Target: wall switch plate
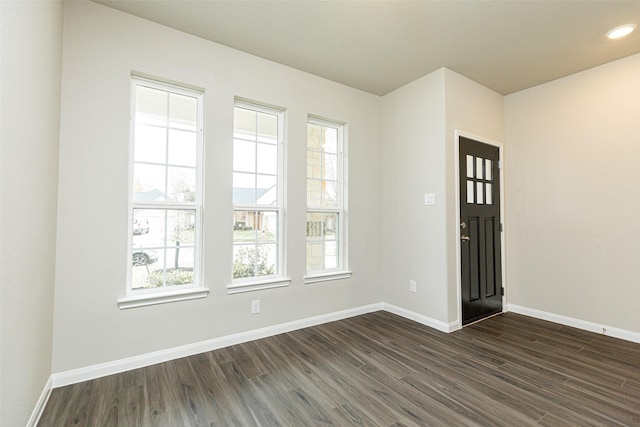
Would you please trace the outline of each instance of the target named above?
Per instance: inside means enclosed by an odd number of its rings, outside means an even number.
[[[260,300],[252,300],[251,305],[251,314],[256,314],[260,313]]]
[[[416,292],[416,281],[412,280],[410,280],[409,283],[409,288],[410,292]]]
[[[435,194],[433,193],[425,193],[424,198],[424,205],[435,205]]]

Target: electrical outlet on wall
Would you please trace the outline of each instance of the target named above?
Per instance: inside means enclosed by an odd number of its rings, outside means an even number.
[[[416,293],[416,281],[414,280],[410,280],[409,283],[409,291],[412,292]]]
[[[256,314],[260,313],[260,300],[252,300],[251,305],[251,314]]]

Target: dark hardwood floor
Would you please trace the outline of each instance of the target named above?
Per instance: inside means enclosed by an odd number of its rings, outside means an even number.
[[[566,426],[640,425],[640,345],[510,313],[499,315],[450,334],[445,334],[386,312],[376,312],[147,367],[53,390],[39,426],[311,426],[324,425],[409,426],[525,426],[529,425]]]

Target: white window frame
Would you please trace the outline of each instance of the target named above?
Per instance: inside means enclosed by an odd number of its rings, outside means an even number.
[[[128,224],[127,279],[126,296],[118,300],[119,309],[124,309],[207,297],[209,289],[202,286],[202,231],[204,128],[204,90],[196,87],[149,77],[132,73],[131,82],[131,105],[130,126],[128,194]],[[134,200],[133,196],[135,127],[136,123],[136,90],[138,86],[146,87],[167,92],[196,98],[198,103],[197,114],[196,173],[196,181],[195,202],[188,202],[148,201],[143,202]],[[132,273],[131,262],[133,250],[133,216],[136,209],[146,209],[169,210],[174,209],[195,211],[194,246],[195,254],[193,284],[147,289],[132,289]]]
[[[286,225],[285,170],[285,110],[283,109],[247,100],[236,98],[234,102],[234,115],[236,107],[260,113],[278,116],[277,141],[277,174],[276,178],[277,192],[277,205],[271,205],[252,204],[246,205],[232,203],[232,212],[240,211],[255,212],[275,212],[278,217],[278,226],[276,263],[277,273],[272,275],[248,277],[233,279],[233,266],[231,273],[231,282],[227,287],[228,294],[232,294],[288,286],[292,280],[286,276]],[[232,248],[236,246],[232,238]],[[233,141],[236,136],[231,136]]]
[[[307,130],[309,125],[314,125],[336,129],[338,134],[337,149],[337,205],[335,208],[321,207],[307,207],[306,213],[338,213],[338,256],[336,268],[312,271],[307,271],[303,281],[307,284],[335,280],[351,278],[352,272],[348,268],[348,224],[347,195],[348,191],[347,180],[347,164],[346,159],[347,147],[346,124],[341,122],[332,121],[310,115],[309,114],[307,122]],[[308,153],[308,143],[305,139],[305,153]],[[305,236],[305,247],[307,241]]]

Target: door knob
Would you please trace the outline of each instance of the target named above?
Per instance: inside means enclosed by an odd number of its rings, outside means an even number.
[[[463,241],[470,241],[470,237],[465,235],[463,235],[459,238]]]

